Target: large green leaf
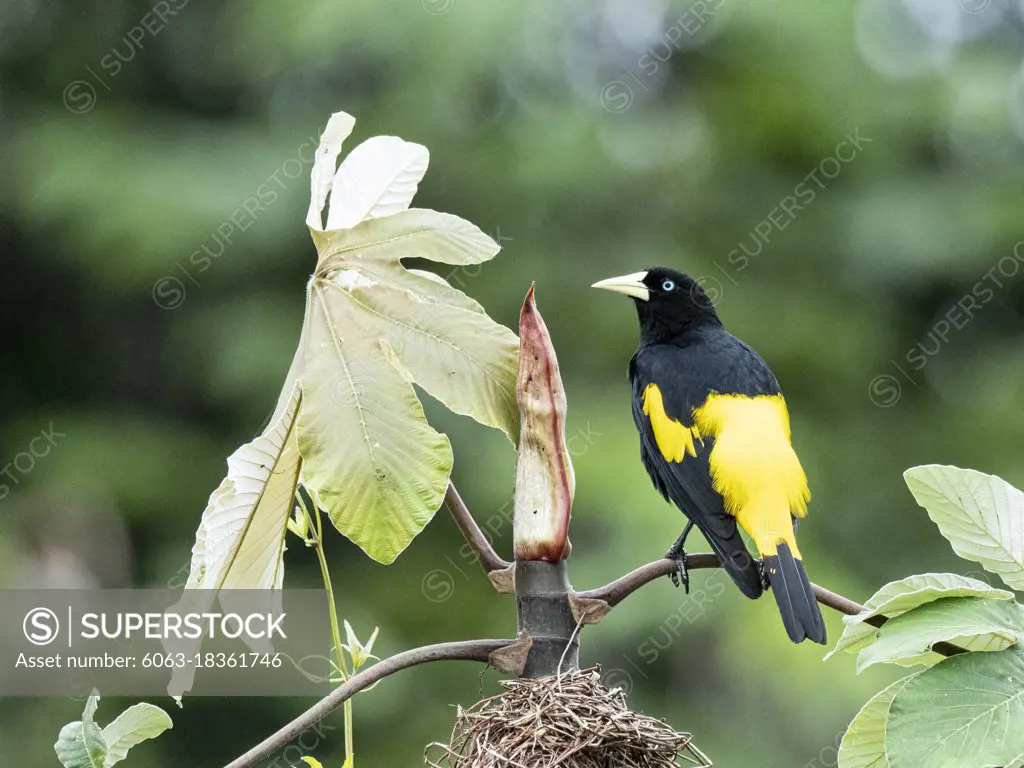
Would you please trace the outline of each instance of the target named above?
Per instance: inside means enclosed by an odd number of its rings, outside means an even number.
[[[1005,583],[1014,589],[1024,590],[1024,493],[997,477],[979,472],[950,466],[926,465],[909,469],[903,474],[908,486],[918,503],[927,510],[929,516],[961,557],[981,563],[987,570],[999,574]]]
[[[877,631],[875,641],[861,650],[857,662],[858,673],[876,663],[937,663],[942,657],[929,651],[936,642],[949,641],[973,651],[1000,651],[1016,643],[1024,630],[1024,617],[1020,606],[1014,601],[991,600],[975,597],[950,597],[923,605],[890,620]]]
[[[825,658],[827,659],[842,650],[852,653],[858,652],[875,638],[878,629],[865,622],[871,617],[878,616],[895,617],[919,606],[947,597],[975,597],[987,599],[1010,600],[1014,597],[1012,592],[991,587],[983,582],[956,574],[940,573],[932,573],[913,576],[886,584],[865,603],[865,610],[854,616],[844,617],[845,628],[835,647]]]
[[[448,439],[428,426],[413,386],[414,382],[454,411],[516,436],[518,425],[514,386],[518,362],[516,335],[486,317],[479,305],[435,275],[404,269],[401,259],[420,258],[461,266],[473,266],[494,257],[499,246],[473,225],[457,217],[426,210],[406,210],[427,165],[424,149],[390,137],[354,151],[334,174],[340,143],[351,128],[349,117],[336,114],[324,135],[313,174],[309,226],[321,258],[307,290],[307,315],[297,362],[302,395],[297,434],[303,481],[340,531],[379,561],[390,564],[432,517],[442,502],[453,460]],[[327,231],[323,229],[321,213],[329,191],[331,200]],[[332,187],[323,181],[333,175]]]
[[[311,197],[306,220],[318,252],[317,270],[307,287],[307,306],[299,344],[269,428],[257,440],[242,447],[229,459],[229,474],[211,496],[196,537],[188,588],[280,588],[283,576],[284,535],[300,477],[337,527],[379,562],[391,563],[440,507],[453,461],[447,438],[429,427],[412,384],[419,385],[453,411],[516,436],[519,428],[514,389],[518,343],[514,333],[489,319],[480,305],[434,273],[406,269],[400,260],[418,258],[456,265],[459,285],[472,273],[467,269],[493,257],[500,247],[475,226],[453,215],[408,209],[430,157],[425,147],[393,137],[372,137],[352,151],[339,168],[336,162],[355,122],[348,114],[336,113],[323,132],[311,175]],[[191,670],[175,672],[177,691],[188,688]],[[322,214],[330,197],[326,229]]]
[[[898,680],[869,700],[851,722],[844,736],[838,752],[838,768],[890,768],[885,751],[885,728],[890,706],[897,693],[912,679],[919,673]]]
[[[104,768],[108,768],[125,759],[129,750],[143,741],[154,738],[173,726],[171,719],[162,708],[146,703],[140,703],[130,707],[103,729],[103,736],[107,745],[107,754]]]
[[[971,653],[954,656],[915,677],[896,695],[891,705],[886,730],[886,749],[891,768],[976,768],[988,765],[1004,765],[1024,752],[1024,650],[1016,646],[997,653]]]

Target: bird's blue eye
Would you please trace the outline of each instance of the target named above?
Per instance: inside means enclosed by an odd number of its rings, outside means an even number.
[[[675,282],[669,279],[667,279],[662,282],[661,287],[663,291],[667,292],[671,292],[675,290],[676,286]]]

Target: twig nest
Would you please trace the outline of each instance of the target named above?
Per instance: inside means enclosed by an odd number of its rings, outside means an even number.
[[[662,721],[630,711],[623,690],[603,685],[597,668],[546,677],[501,681],[505,691],[465,709],[460,707],[449,744],[432,744],[427,749],[427,763],[435,768],[634,768],[710,768],[711,762],[692,742],[692,734],[677,732]]]

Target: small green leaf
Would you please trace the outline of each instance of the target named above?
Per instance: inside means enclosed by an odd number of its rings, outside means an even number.
[[[869,700],[851,722],[843,738],[838,755],[838,768],[890,768],[885,752],[885,727],[891,703],[900,690],[919,673],[915,673],[892,684]]]
[[[87,724],[93,723],[100,699],[99,692],[94,688],[87,700],[83,712],[82,721]]]
[[[60,732],[54,748],[61,763],[67,768],[104,768],[104,762],[107,751],[107,746],[100,729],[93,720],[100,700],[99,692],[94,689],[84,705],[82,720],[65,725]]]
[[[891,768],[975,768],[988,765],[1004,765],[1024,752],[1024,650],[1015,646],[1001,652],[961,654],[947,659],[909,681],[893,700],[886,729],[886,749]]]
[[[365,663],[368,660],[376,657],[372,655],[372,649],[379,632],[379,626],[375,628],[368,641],[365,646],[357,638],[349,622],[345,619],[344,626],[346,633],[347,643],[341,646],[347,650],[351,658],[354,669],[359,670]]]
[[[950,466],[926,465],[908,469],[904,474],[908,487],[918,502],[952,545],[955,552],[963,558],[981,563],[990,572],[996,573],[1013,589],[1024,590],[1024,494],[1000,478],[979,472]]]
[[[66,725],[62,728],[54,747],[57,756],[64,768],[105,768],[105,762],[107,747],[99,726],[92,722],[77,721]]]
[[[843,649],[854,654],[874,640],[877,629],[866,623],[867,619],[879,615],[892,618],[917,607],[945,597],[974,597],[998,600],[1011,600],[1014,596],[1012,592],[994,588],[978,580],[949,573],[932,573],[913,576],[887,584],[875,593],[865,604],[866,610],[855,616],[844,617],[845,628],[835,647],[825,658],[830,658]]]
[[[860,652],[857,662],[858,673],[875,664],[885,662],[937,663],[943,657],[929,652],[935,643],[949,641],[973,651],[1001,651],[1017,642],[1024,629],[1024,615],[1016,602],[987,600],[974,597],[955,597],[941,599],[914,609],[890,620],[876,632],[876,640]]]
[[[313,768],[323,768],[322,764],[315,758],[306,756],[301,758],[301,759]]]
[[[109,768],[125,758],[130,749],[143,741],[154,738],[173,726],[171,719],[161,708],[147,703],[139,703],[127,709],[102,731],[108,750],[104,768]]]

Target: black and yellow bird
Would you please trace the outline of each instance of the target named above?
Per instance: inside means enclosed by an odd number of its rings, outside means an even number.
[[[640,321],[640,343],[629,364],[633,416],[640,435],[642,461],[656,488],[690,520],[667,556],[679,561],[682,578],[687,582],[684,543],[694,523],[698,527],[739,589],[750,598],[758,598],[770,584],[790,640],[826,643],[825,627],[795,539],[796,520],[805,516],[810,495],[806,475],[792,446],[788,411],[776,377],[755,350],[725,330],[704,289],[690,277],[668,268],[654,267],[645,271],[601,281],[592,286],[632,296]],[[751,557],[737,527],[747,531],[762,557],[760,564]]]

